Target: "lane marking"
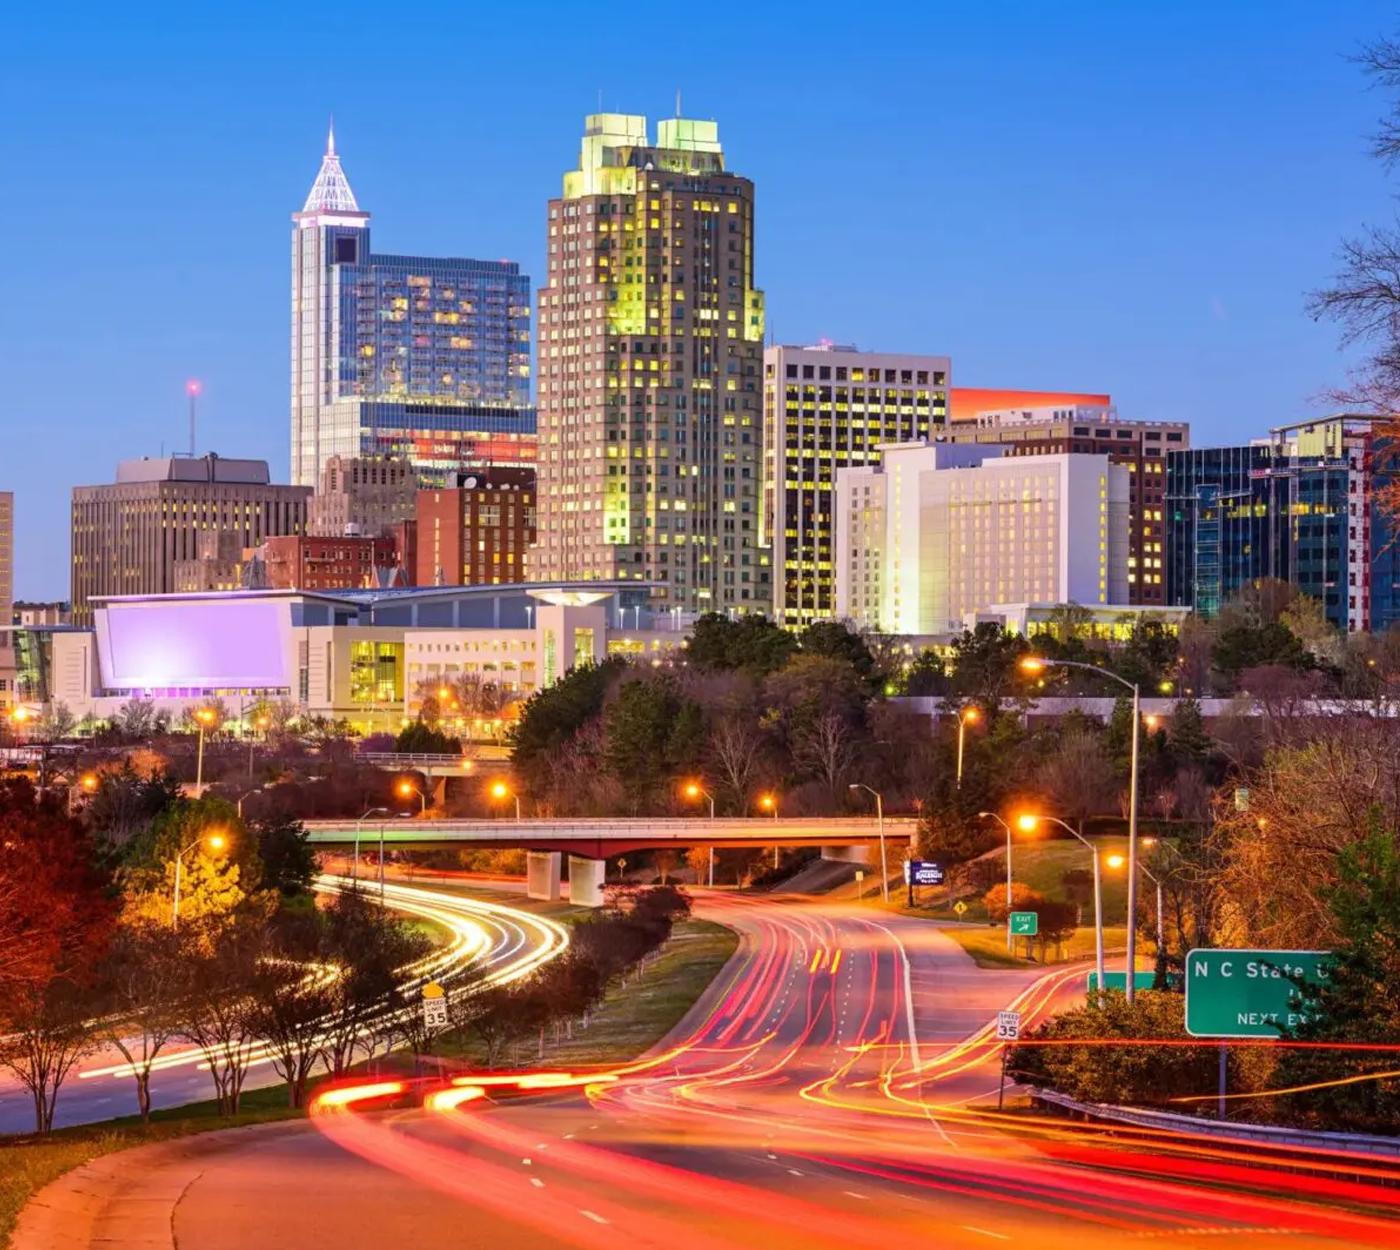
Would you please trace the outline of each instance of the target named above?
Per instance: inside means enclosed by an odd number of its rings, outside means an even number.
[[[532,1176],[530,1179],[532,1186],[539,1188],[545,1187],[545,1183],[540,1179]]]
[[[803,1174],[801,1171],[794,1169],[789,1168],[788,1171],[790,1175],[801,1177]]]
[[[531,1166],[531,1160],[528,1156],[524,1158],[522,1158],[521,1162],[523,1166]]]
[[[867,1196],[857,1192],[847,1190],[849,1191],[843,1191],[844,1194],[851,1197],[862,1200],[869,1200]]]
[[[605,1225],[610,1224],[608,1220],[597,1214],[588,1210],[580,1209],[579,1213],[585,1217],[599,1224]]]
[[[964,1230],[987,1236],[993,1238],[1003,1240],[1010,1240],[1009,1235],[969,1225],[962,1225]]]

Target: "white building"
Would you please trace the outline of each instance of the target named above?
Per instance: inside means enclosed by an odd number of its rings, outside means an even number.
[[[1003,456],[998,446],[914,443],[883,446],[879,466],[839,470],[836,481],[836,615],[877,631],[910,636],[939,636],[960,632],[967,618],[998,604],[1074,602],[1094,606],[1127,604],[1129,470],[1100,455]]]

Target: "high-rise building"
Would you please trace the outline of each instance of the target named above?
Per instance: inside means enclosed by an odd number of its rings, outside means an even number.
[[[1168,455],[1166,474],[1168,601],[1210,617],[1249,584],[1265,577],[1282,580],[1321,600],[1327,620],[1346,633],[1382,630],[1400,622],[1400,544],[1395,543],[1395,528],[1378,504],[1378,493],[1395,471],[1389,454],[1378,447],[1372,418],[1342,414],[1273,429],[1268,437],[1243,446],[1192,449]]]
[[[971,616],[1010,605],[1076,603],[1093,608],[1125,602],[1127,590],[1128,469],[1101,455],[1004,456],[1002,447],[919,443],[883,447],[879,465],[839,470],[836,494],[836,615],[873,630],[901,635],[944,636],[962,631]]]
[[[210,558],[209,534],[225,534],[211,558],[222,559],[234,551],[259,546],[267,536],[304,533],[309,487],[271,484],[266,461],[224,459],[212,454],[203,457],[129,461],[119,465],[115,484],[75,487],[72,496],[72,618],[75,625],[92,625],[92,599],[101,596],[174,593],[176,586],[176,564]]]
[[[587,117],[579,167],[564,176],[563,194],[548,204],[548,285],[539,292],[539,536],[530,567],[535,580],[626,578],[649,582],[652,605],[685,611],[768,611],[771,603],[769,555],[760,538],[761,412],[759,390],[764,319],[763,294],[754,287],[754,188],[752,182],[727,170],[716,123],[675,118],[659,121],[654,145],[642,116],[601,114]]]
[[[1189,426],[1185,423],[1120,420],[1111,406],[1059,402],[1047,405],[986,410],[952,421],[946,435],[949,441],[1003,445],[1007,455],[1107,454],[1111,462],[1128,467],[1130,488],[1128,579],[1128,605],[1159,606],[1166,605],[1164,493],[1167,453],[1189,447]]]
[[[352,457],[330,456],[322,468],[316,493],[309,503],[308,534],[320,537],[337,537],[352,533],[373,537],[386,533],[395,526],[414,517],[419,486],[418,472],[409,461],[382,457]]]
[[[460,474],[456,488],[421,491],[418,497],[416,527],[417,585],[507,585],[525,582],[527,552],[536,539],[536,474],[529,469],[489,469]]]
[[[16,670],[13,634],[8,628],[13,622],[14,612],[13,590],[14,556],[14,501],[12,492],[0,491],[0,628],[0,645],[0,708],[12,706],[15,700],[15,686]]]
[[[1086,393],[985,388],[953,387],[949,393],[949,419],[954,422],[973,419],[978,413],[1012,409],[1089,407],[1094,408],[1109,408],[1113,406],[1111,396],[1106,393]]]
[[[853,347],[824,344],[813,347],[773,346],[764,353],[764,457],[761,542],[772,547],[774,618],[787,626],[803,626],[835,612],[835,576],[833,560],[835,479],[840,469],[878,463],[881,444],[933,440],[945,426],[951,366],[947,356],[905,355],[860,351]]]
[[[529,398],[530,282],[515,263],[372,253],[368,213],[360,209],[338,159],[332,130],[321,167],[302,211],[293,215],[291,317],[291,463],[293,484],[315,486],[329,457],[398,457],[411,463],[428,482],[468,464],[533,462],[536,425]]]
[[[260,549],[268,589],[323,590],[371,589],[381,586],[381,571],[396,568],[399,556],[389,536],[310,536],[286,535],[267,538]]]

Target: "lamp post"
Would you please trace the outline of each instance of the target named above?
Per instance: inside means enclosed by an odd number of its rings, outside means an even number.
[[[199,847],[204,840],[201,835],[179,851],[175,857],[175,872],[172,914],[172,930],[178,930],[178,912],[181,887],[183,858],[188,852]],[[208,845],[210,850],[217,852],[224,848],[226,841],[223,835],[215,833],[208,837]]]
[[[959,711],[958,719],[957,755],[956,770],[956,788],[961,789],[963,771],[965,730],[968,723],[976,722],[978,715],[977,708],[973,705],[969,705]]]
[[[397,783],[396,790],[400,797],[407,799],[410,795],[417,794],[421,802],[421,813],[426,815],[427,802],[426,795],[421,789],[406,779],[402,779]]]
[[[254,788],[239,796],[236,802],[236,809],[238,817],[241,822],[243,814],[243,804],[246,798],[258,792],[258,788]]]
[[[201,797],[203,792],[202,779],[202,770],[206,727],[212,725],[217,717],[212,709],[206,707],[197,709],[195,713],[195,718],[199,726],[196,790],[196,798]]]
[[[979,812],[979,819],[993,819],[1004,828],[1006,839],[1006,901],[1008,916],[1007,922],[1006,947],[1009,954],[1013,949],[1013,942],[1011,930],[1010,915],[1012,895],[1012,830],[1010,824],[995,813],[987,812]]]
[[[1132,712],[1133,729],[1131,743],[1128,854],[1126,941],[1127,957],[1126,1000],[1131,1005],[1135,999],[1137,882],[1139,867],[1138,844],[1139,771],[1141,718],[1140,689],[1138,685],[1095,665],[1072,661],[1026,657],[1021,662],[1021,667],[1032,674],[1051,666],[1084,669],[1111,679],[1132,692],[1133,699]]]
[[[518,822],[521,818],[521,807],[519,795],[514,793],[505,783],[498,781],[491,787],[491,795],[493,799],[500,801],[513,797],[515,810],[515,818]]]
[[[715,801],[712,795],[696,782],[691,782],[686,785],[684,792],[687,797],[692,799],[703,797],[708,800],[710,820],[715,820]],[[714,883],[715,852],[712,844],[709,849],[708,864],[708,887],[713,889]]]
[[[1034,832],[1039,821],[1047,821],[1063,828],[1089,849],[1093,860],[1093,880],[1095,917],[1096,963],[1099,1005],[1103,1006],[1105,989],[1105,971],[1101,875],[1099,848],[1085,838],[1067,822],[1052,816],[1021,815],[1018,819],[1018,826],[1025,832]],[[1131,965],[1127,981],[1130,986],[1133,980]]]
[[[375,807],[365,812],[356,822],[356,828],[354,844],[354,852],[352,864],[352,878],[357,880],[358,876],[359,853],[361,832],[363,822],[371,816],[376,815],[387,815],[389,809],[382,807]]]
[[[1161,880],[1144,865],[1139,865],[1141,871],[1155,887],[1155,902],[1156,940],[1159,959],[1164,948],[1163,911],[1163,888]],[[1108,859],[1108,866],[1117,869],[1125,862],[1124,857],[1117,855],[1111,855]]]
[[[883,804],[882,795],[869,786],[862,783],[851,783],[847,788],[852,791],[864,790],[874,796],[877,807],[877,822],[881,862],[881,880],[882,900],[888,904],[889,896],[886,847],[883,819]]]
[[[249,748],[248,771],[249,777],[253,777],[254,765],[254,752],[256,741],[256,734],[249,734]],[[265,734],[269,722],[267,716],[258,716],[254,723],[254,728],[263,730]]]
[[[385,889],[385,822],[382,816],[391,814],[385,809],[378,809],[381,813],[381,819],[379,825],[379,843],[378,874],[379,894],[381,906],[383,905]],[[411,812],[397,813],[402,818],[411,819]]]
[[[775,822],[778,815],[778,807],[776,797],[768,792],[758,797],[758,804],[761,809],[770,813]],[[773,849],[773,869],[777,870],[780,865],[780,847],[775,845]]]

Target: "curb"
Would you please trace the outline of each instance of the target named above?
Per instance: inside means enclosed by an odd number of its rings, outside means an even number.
[[[270,1138],[310,1130],[310,1120],[302,1119],[211,1131],[116,1151],[69,1171],[33,1195],[20,1212],[11,1243],[12,1250],[84,1250],[100,1244],[106,1250],[174,1250],[173,1216],[176,1206],[192,1184],[203,1174],[205,1158],[248,1143],[253,1138]]]

